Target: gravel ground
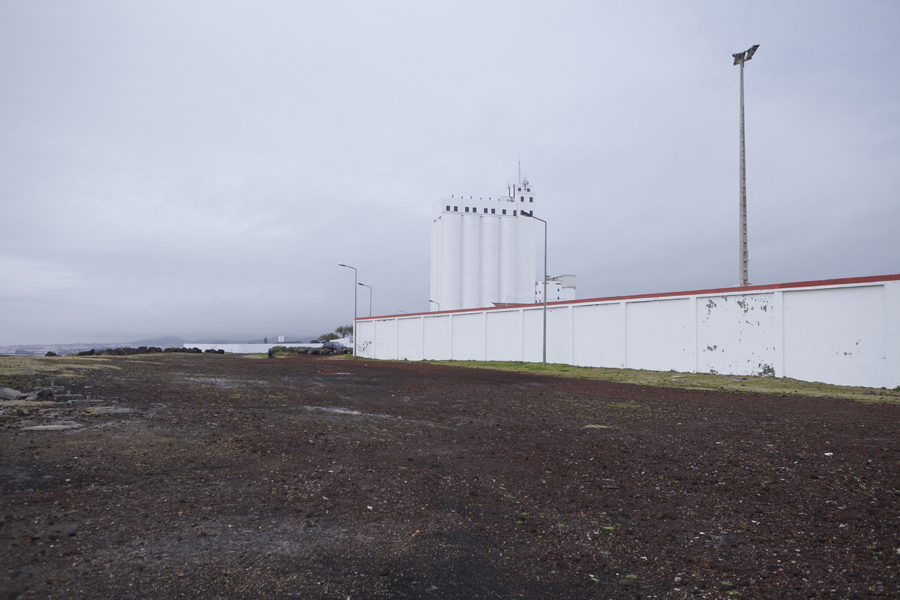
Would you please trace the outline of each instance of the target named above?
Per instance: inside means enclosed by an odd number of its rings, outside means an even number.
[[[900,551],[899,406],[844,400],[660,388],[436,365],[300,356],[277,359],[182,354],[95,359],[79,380],[58,381],[52,398],[0,402],[0,546],[2,598],[750,598],[897,598]],[[37,371],[4,381],[24,391],[49,388],[48,375]],[[70,427],[57,430],[26,429],[46,425]]]

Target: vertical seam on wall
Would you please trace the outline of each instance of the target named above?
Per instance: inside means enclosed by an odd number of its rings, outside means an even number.
[[[777,336],[775,342],[780,350],[777,356],[776,375],[783,378],[787,377],[786,368],[785,322],[785,295],[783,290],[775,290],[774,295],[778,301],[778,309],[776,315],[777,322],[776,331]]]
[[[883,303],[883,320],[884,325],[882,328],[882,351],[883,369],[876,375],[884,382],[888,383],[889,375],[889,366],[890,362],[889,355],[888,323],[890,318],[889,314],[888,287],[883,283],[881,284]]]
[[[524,308],[519,308],[520,316],[520,336],[521,340],[520,349],[520,361],[525,363],[525,325]]]
[[[623,331],[624,335],[623,344],[623,350],[624,358],[623,363],[623,368],[628,368],[628,301],[622,301],[622,305]]]
[[[690,311],[689,322],[691,326],[691,348],[690,365],[692,373],[697,373],[698,369],[699,343],[699,322],[697,318],[697,296],[691,296],[689,299],[689,309]]]
[[[484,339],[483,352],[483,356],[482,360],[486,362],[488,355],[488,349],[487,347],[488,343],[487,320],[487,311],[482,311],[483,319],[483,329]]]
[[[575,365],[575,345],[574,336],[575,332],[574,321],[574,308],[573,304],[568,306],[570,315],[570,345],[571,349],[570,356],[570,364]]]
[[[450,339],[450,346],[449,353],[450,357],[449,360],[453,361],[454,347],[454,336],[453,319],[454,315],[450,313],[449,317]]]

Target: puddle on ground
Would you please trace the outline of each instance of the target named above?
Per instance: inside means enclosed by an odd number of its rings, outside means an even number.
[[[319,411],[356,416],[396,420],[436,427],[443,427],[436,423],[428,421],[411,419],[406,419],[401,416],[371,413],[366,413],[349,409],[333,407],[307,406],[300,407],[307,410],[314,411]]]
[[[241,386],[254,385],[268,385],[268,381],[246,380],[234,379],[219,377],[206,377],[188,376],[183,378],[184,380],[189,382],[209,385],[210,384],[225,389],[230,389]]]
[[[134,412],[134,409],[122,408],[115,406],[111,407],[107,406],[105,407],[99,407],[88,409],[87,410],[92,413],[97,414],[123,414],[130,413]]]
[[[22,428],[23,431],[60,431],[78,428],[83,426],[81,424],[71,421],[70,421],[53,424],[32,426]]]

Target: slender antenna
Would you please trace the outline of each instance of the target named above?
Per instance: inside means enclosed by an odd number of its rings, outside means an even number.
[[[519,158],[518,163],[518,183],[520,183],[522,182],[521,173],[521,161]]]

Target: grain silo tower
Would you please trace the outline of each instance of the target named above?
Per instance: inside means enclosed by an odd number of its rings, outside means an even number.
[[[533,303],[535,299],[535,263],[534,220],[520,215],[521,210],[534,211],[535,199],[531,184],[525,179],[507,189],[507,195],[496,199],[452,197],[442,199],[433,205],[430,310],[435,311],[487,307],[497,304]]]

